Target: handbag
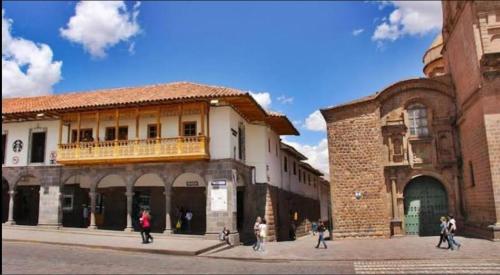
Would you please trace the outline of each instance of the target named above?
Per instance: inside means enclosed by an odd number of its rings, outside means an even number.
[[[179,219],[176,224],[176,229],[180,229],[181,227],[181,223]]]

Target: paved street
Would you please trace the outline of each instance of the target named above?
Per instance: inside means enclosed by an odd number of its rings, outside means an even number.
[[[327,241],[328,249],[314,249],[317,242],[317,237],[309,235],[301,238],[293,242],[278,242],[266,243],[266,253],[257,253],[247,246],[239,246],[232,249],[210,254],[210,257],[259,259],[316,260],[356,261],[375,260],[422,260],[445,259],[485,259],[500,260],[500,242],[493,242],[488,240],[458,236],[456,238],[462,245],[461,250],[450,251],[443,248],[447,246],[443,244],[441,249],[435,247],[439,237],[435,236],[427,237],[406,237],[386,239],[347,239],[331,241]]]
[[[101,274],[109,273],[120,274],[129,274],[192,273],[226,274],[243,273],[264,274],[268,273],[285,274],[333,274],[337,273],[376,274],[401,274],[416,273],[441,274],[445,273],[462,274],[500,274],[500,260],[467,260],[459,259],[368,261],[287,261],[237,260],[217,259],[194,256],[175,256],[133,252],[125,252],[108,250],[33,243],[13,242],[3,241],[2,246],[2,274],[26,274],[30,273],[45,274],[61,274],[65,273],[76,274],[82,273]]]
[[[275,273],[285,274],[294,273],[306,274],[311,273],[321,274],[336,273],[354,273],[353,266],[351,262],[303,262],[293,261],[263,262],[215,259],[192,256],[175,256],[144,253],[136,253],[107,250],[32,243],[2,242],[2,274],[25,274],[29,273],[60,274],[76,273],[99,274],[134,274],[187,273],[191,274],[204,273],[223,273],[227,274],[242,273],[254,273],[258,274]]]

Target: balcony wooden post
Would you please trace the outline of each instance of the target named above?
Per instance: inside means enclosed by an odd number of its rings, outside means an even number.
[[[210,135],[210,106],[208,102],[206,105],[206,109],[207,123],[207,127],[206,136],[209,137]]]
[[[96,136],[95,143],[98,143],[99,141],[100,124],[100,114],[99,109],[96,113]]]
[[[182,134],[182,118],[183,106],[181,105],[179,105],[179,109],[178,124],[178,136],[180,137],[182,136],[181,132]]]
[[[160,130],[161,132],[160,127],[160,122],[161,112],[161,108],[158,108],[157,113],[157,134],[156,138],[158,139],[161,137]]]
[[[135,127],[136,125],[135,139],[138,140],[139,138],[139,108],[136,108],[135,117],[136,123]]]
[[[205,134],[205,106],[202,102],[201,109],[201,132],[204,137]]]
[[[81,115],[80,111],[77,115],[77,135],[76,140],[78,144],[80,141],[80,136],[81,120]]]
[[[115,144],[118,139],[119,129],[119,110],[117,109],[115,109]]]
[[[59,129],[58,142],[59,146],[62,142],[62,134],[63,122],[63,118],[62,115],[60,118]]]

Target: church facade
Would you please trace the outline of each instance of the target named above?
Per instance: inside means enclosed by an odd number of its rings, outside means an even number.
[[[386,237],[402,235],[437,235],[439,217],[451,214],[459,221],[460,234],[500,240],[500,3],[492,1],[443,1],[443,30],[423,56],[425,78],[408,79],[395,83],[373,95],[341,105],[320,110],[327,123],[329,150],[334,237],[340,238],[357,237]]]

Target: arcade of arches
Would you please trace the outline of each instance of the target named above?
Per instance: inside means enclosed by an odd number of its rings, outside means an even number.
[[[226,226],[233,232],[231,236],[235,241],[239,240],[236,217],[237,207],[237,186],[246,186],[249,182],[250,169],[229,159],[228,161],[191,163],[189,165],[171,164],[148,165],[144,164],[129,164],[121,166],[113,166],[96,169],[89,167],[29,167],[29,171],[21,171],[16,168],[4,168],[2,221],[8,224],[41,225],[132,231],[140,229],[139,218],[142,210],[149,210],[152,218],[152,232],[171,234],[189,234],[204,235],[208,238],[216,238],[222,227]],[[225,194],[226,198],[214,206],[215,200],[210,197],[216,187],[219,194]],[[192,214],[192,219],[188,221],[185,216],[189,210]],[[209,184],[215,180],[220,186]],[[245,198],[239,194],[240,201]],[[206,171],[214,171],[214,175]]]

